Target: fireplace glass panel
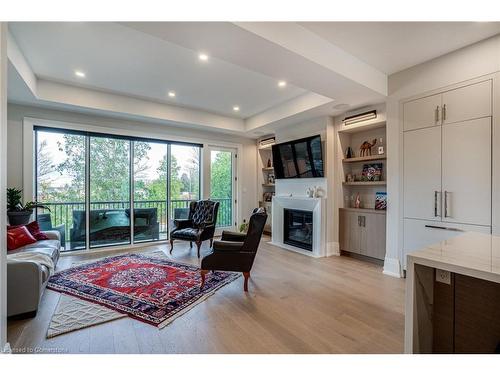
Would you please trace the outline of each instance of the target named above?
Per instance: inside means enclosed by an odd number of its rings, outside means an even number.
[[[313,239],[313,218],[312,211],[307,211],[291,209],[284,209],[284,243],[310,251],[312,251]]]

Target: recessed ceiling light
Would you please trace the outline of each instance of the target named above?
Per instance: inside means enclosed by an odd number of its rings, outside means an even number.
[[[207,61],[209,57],[208,56],[208,55],[204,53],[200,53],[199,56],[199,60],[203,61]]]
[[[288,82],[281,80],[283,81],[279,81],[278,84],[279,87],[286,87],[287,83]]]
[[[233,111],[237,112],[241,109],[240,108],[239,106],[233,106]]]
[[[173,91],[169,91],[168,94],[169,97],[176,97],[176,93]]]
[[[80,71],[76,70],[78,71],[75,71],[75,75],[79,77],[84,78],[86,76],[84,72]]]

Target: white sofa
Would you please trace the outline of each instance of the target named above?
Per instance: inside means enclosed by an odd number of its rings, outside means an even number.
[[[57,263],[59,258],[61,245],[60,238],[60,233],[57,231],[43,231],[50,238],[20,248],[13,251],[9,251],[7,257],[7,313],[9,317],[14,316],[25,318],[36,316],[39,303],[51,274],[47,266],[32,260],[23,260],[15,259],[14,254],[23,253],[40,253],[49,255],[54,263],[54,268]]]

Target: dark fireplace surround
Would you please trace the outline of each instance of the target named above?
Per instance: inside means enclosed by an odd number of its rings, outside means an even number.
[[[284,220],[283,219],[284,230],[283,243],[300,248],[309,251],[313,252],[313,211],[308,211],[284,208],[283,212]]]

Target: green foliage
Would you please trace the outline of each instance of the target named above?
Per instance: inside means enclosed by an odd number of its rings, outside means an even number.
[[[232,167],[231,152],[218,152],[215,158],[211,165],[211,197],[214,198],[224,199],[225,198],[231,198],[232,194]]]
[[[31,201],[27,202],[23,205],[21,200],[22,196],[22,190],[14,188],[7,188],[7,211],[10,212],[31,211],[35,208],[42,208],[46,209],[50,211],[49,207],[36,203],[38,202]]]

